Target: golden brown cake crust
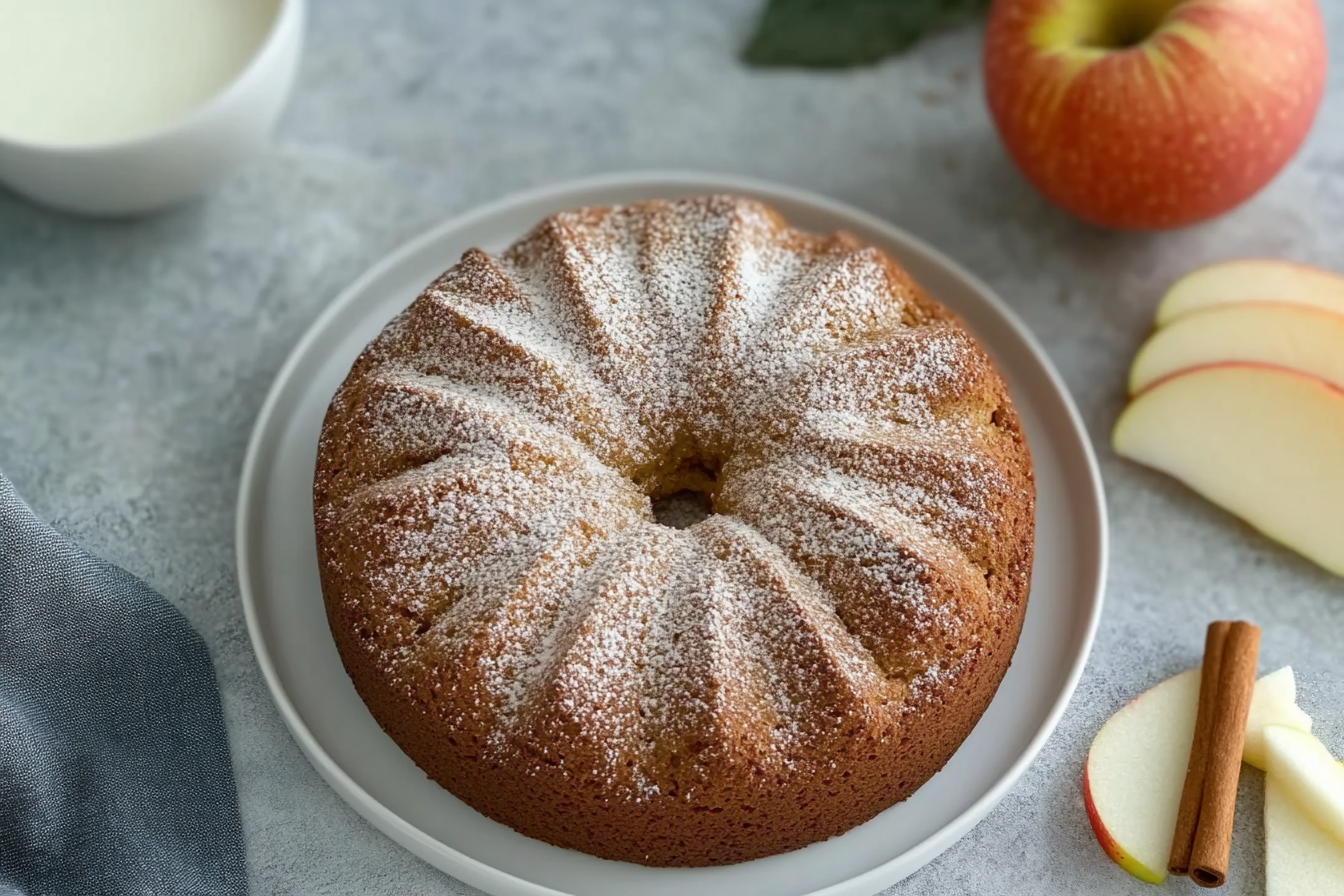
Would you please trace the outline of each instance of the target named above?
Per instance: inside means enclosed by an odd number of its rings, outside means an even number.
[[[1028,450],[1005,386],[980,346],[888,256],[845,235],[817,236],[790,229],[769,207],[739,197],[718,196],[571,211],[548,219],[497,258],[469,250],[363,352],[327,410],[313,492],[320,571],[330,627],[348,674],[378,723],[430,777],[480,812],[531,837],[602,857],[651,865],[719,865],[772,855],[840,834],[909,796],[947,762],[986,709],[1009,665],[1025,615],[1034,535],[1034,487]],[[687,489],[702,494],[713,514],[686,529],[659,524],[650,500]]]

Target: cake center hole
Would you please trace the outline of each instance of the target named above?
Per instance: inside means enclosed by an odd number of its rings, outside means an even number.
[[[652,501],[652,507],[655,518],[662,525],[678,529],[686,529],[707,518],[713,513],[710,499],[707,493],[690,489],[682,489]]]

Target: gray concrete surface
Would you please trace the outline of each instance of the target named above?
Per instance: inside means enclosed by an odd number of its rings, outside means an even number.
[[[1215,617],[1248,617],[1264,625],[1262,670],[1290,662],[1298,671],[1303,703],[1334,750],[1344,752],[1344,585],[1163,477],[1117,459],[1108,448],[1108,431],[1122,403],[1125,371],[1165,284],[1198,263],[1234,256],[1279,256],[1344,269],[1344,74],[1333,66],[1327,99],[1304,151],[1266,191],[1238,211],[1203,226],[1164,235],[1116,235],[1083,227],[1040,200],[1009,166],[982,108],[976,28],[937,37],[906,57],[869,70],[841,73],[753,72],[737,65],[735,50],[750,28],[756,2],[496,4],[491,0],[322,1],[313,5],[308,47],[295,96],[272,147],[207,198],[168,214],[132,222],[90,222],[47,212],[0,190],[0,466],[40,514],[177,602],[206,638],[217,666],[232,741],[255,894],[393,894],[470,892],[371,829],[320,780],[287,733],[263,683],[245,631],[234,570],[232,512],[245,443],[265,392],[292,345],[330,298],[380,256],[444,218],[510,192],[581,175],[648,166],[738,172],[817,190],[879,214],[942,247],[990,283],[1040,337],[1077,399],[1101,460],[1114,538],[1106,611],[1086,675],[1060,728],[1015,791],[965,839],[891,892],[906,894],[1149,893],[1104,858],[1088,829],[1078,785],[1085,748],[1104,719],[1127,698],[1199,658],[1205,622]],[[1245,776],[1229,894],[1263,890],[1259,776]],[[1335,51],[1344,40],[1344,5],[1325,4]]]

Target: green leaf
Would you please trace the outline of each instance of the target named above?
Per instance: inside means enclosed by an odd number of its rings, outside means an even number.
[[[785,66],[836,68],[871,64],[909,48],[930,32],[968,20],[988,7],[991,0],[768,0],[756,31],[741,54],[748,65],[764,67]]]

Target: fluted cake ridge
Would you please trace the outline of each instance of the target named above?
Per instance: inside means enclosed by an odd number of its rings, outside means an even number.
[[[1008,666],[1025,612],[1032,553],[1034,493],[1029,454],[1004,383],[973,337],[884,253],[847,235],[816,236],[792,229],[768,206],[741,197],[715,196],[576,210],[549,217],[498,257],[471,249],[368,346],[332,401],[321,435],[314,492],[320,568],[330,624],[348,673],[378,722],[431,777],[479,811],[532,837],[609,858],[659,865],[723,864],[773,854],[841,833],[909,795],[943,765],[983,713]],[[670,494],[703,501],[706,516],[685,529],[661,524],[656,508]]]

